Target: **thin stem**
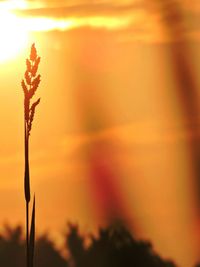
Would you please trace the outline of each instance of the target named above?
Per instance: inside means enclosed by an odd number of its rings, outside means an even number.
[[[25,121],[25,134],[24,139],[25,145],[24,143],[25,149],[25,165],[24,182],[24,190],[25,198],[26,202],[29,202],[30,200],[30,185],[29,162],[29,143],[28,128],[26,120]]]
[[[29,261],[30,263],[29,256],[29,204],[30,203],[26,202],[26,266],[29,267]]]
[[[25,133],[24,137],[25,145],[24,143],[25,149],[25,178],[24,182],[25,190],[26,210],[26,267],[29,267],[30,263],[29,246],[29,205],[30,197],[28,192],[30,190],[29,187],[29,150],[29,142],[27,130],[27,124],[25,118],[24,119],[24,126],[25,130],[24,135]],[[28,190],[27,189],[28,187]]]

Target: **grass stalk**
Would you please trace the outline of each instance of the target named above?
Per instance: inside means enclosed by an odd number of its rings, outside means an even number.
[[[26,263],[27,267],[29,267],[29,204],[30,203],[26,202]]]
[[[34,253],[35,231],[35,197],[34,197],[32,213],[31,225],[30,234],[29,233],[29,204],[31,199],[30,188],[30,183],[29,160],[29,139],[32,127],[36,106],[40,103],[40,98],[31,105],[31,100],[35,93],[40,83],[40,75],[37,75],[38,66],[40,62],[40,57],[38,57],[36,49],[34,43],[31,47],[30,57],[26,59],[26,65],[27,67],[24,75],[24,79],[22,79],[21,85],[24,92],[24,157],[25,161],[24,184],[24,191],[26,206],[26,267],[34,267]]]

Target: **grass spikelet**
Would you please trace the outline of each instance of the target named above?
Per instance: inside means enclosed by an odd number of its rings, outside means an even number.
[[[29,136],[30,134],[32,126],[32,123],[34,119],[35,110],[36,106],[40,103],[40,97],[38,100],[33,103],[30,109],[30,118],[28,128],[28,132]]]
[[[37,58],[37,51],[35,47],[35,46],[34,42],[31,47],[30,58],[31,61],[35,61]]]

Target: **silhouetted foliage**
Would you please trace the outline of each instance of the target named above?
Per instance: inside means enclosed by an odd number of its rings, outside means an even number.
[[[0,235],[0,266],[17,267],[25,267],[25,242],[22,237],[22,228],[19,226],[13,229],[8,226],[5,226],[4,233]]]
[[[66,259],[63,258],[57,250],[56,250],[52,241],[51,242],[45,234],[38,239],[36,243],[35,262],[35,266],[40,267],[44,266],[53,267],[67,267],[68,265]]]
[[[140,267],[175,267],[175,265],[172,261],[164,260],[154,252],[150,243],[142,241],[136,241],[128,231],[124,227],[120,225],[116,226],[112,226],[108,228],[99,230],[99,234],[97,238],[92,235],[90,245],[87,247],[84,246],[84,238],[82,238],[78,232],[78,227],[70,225],[70,231],[66,239],[67,246],[73,262],[74,266],[79,267],[123,267],[131,267],[135,266]]]
[[[26,267],[25,254],[25,247],[26,243],[24,239],[23,234],[22,227],[18,226],[15,228],[10,228],[9,226],[5,226],[4,232],[0,236],[0,266],[5,267]],[[66,260],[61,255],[59,251],[55,249],[53,242],[49,240],[47,236],[43,235],[36,240],[35,262],[35,266],[40,267],[67,267],[69,266]]]
[[[153,251],[151,243],[144,241],[136,241],[127,229],[120,225],[107,227],[109,228],[100,229],[97,238],[93,235],[90,236],[90,241],[86,247],[86,238],[80,235],[78,226],[70,224],[68,224],[68,231],[65,237],[65,247],[69,254],[69,259],[64,258],[61,254],[59,250],[56,249],[54,243],[45,235],[40,236],[36,241],[35,258],[35,266],[38,267],[130,267],[175,267],[176,265],[171,261],[165,260]],[[0,234],[0,266],[5,267],[26,267],[25,256],[25,247],[26,243],[23,236],[22,227],[18,226],[14,228],[10,228],[9,226],[5,226],[3,234]]]
[[[79,266],[86,266],[85,264],[86,252],[84,244],[84,238],[80,236],[79,232],[78,231],[78,225],[68,224],[69,228],[69,231],[66,237],[66,246],[69,252],[70,252],[71,260],[72,264],[78,267]]]

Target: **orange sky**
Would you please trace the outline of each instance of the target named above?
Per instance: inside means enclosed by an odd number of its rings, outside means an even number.
[[[23,223],[25,215],[23,193],[23,92],[19,85],[25,69],[25,59],[29,53],[30,46],[34,41],[42,59],[39,70],[43,80],[36,94],[42,98],[37,110],[30,140],[31,144],[30,159],[32,192],[36,193],[38,231],[49,230],[56,236],[64,229],[67,220],[80,223],[83,230],[93,229],[113,209],[117,209],[128,217],[137,232],[137,237],[151,239],[156,249],[162,255],[173,259],[183,267],[191,266],[197,258],[196,221],[195,198],[193,188],[195,184],[186,140],[189,135],[193,137],[196,133],[190,132],[183,127],[181,106],[171,65],[169,49],[172,41],[165,30],[156,1],[117,1],[86,1],[58,1],[45,2],[29,1],[0,1],[0,10],[9,10],[13,7],[12,13],[19,23],[17,34],[28,33],[25,46],[9,59],[0,62],[1,98],[0,111],[1,130],[0,135],[0,165],[1,173],[0,196],[1,222]],[[200,7],[196,0],[193,5],[186,0],[181,2],[187,25],[185,35],[192,45],[192,50],[196,59],[192,63],[196,74],[200,55],[198,50],[199,40],[198,18]]]

